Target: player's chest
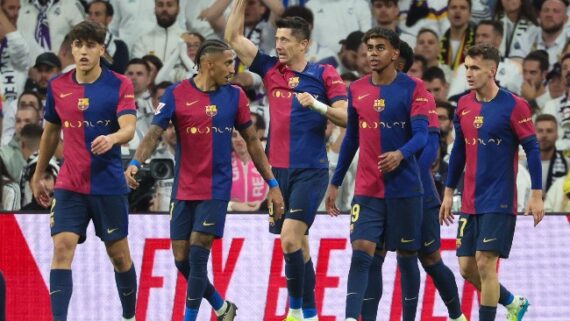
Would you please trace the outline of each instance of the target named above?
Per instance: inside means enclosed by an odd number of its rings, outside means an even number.
[[[380,91],[374,87],[369,90],[364,90],[352,92],[352,105],[358,114],[360,119],[366,121],[381,121],[385,123],[380,125],[389,125],[386,122],[400,122],[409,120],[410,106],[410,99],[404,94],[394,95],[384,90]]]
[[[474,108],[466,108],[458,111],[458,115],[464,136],[471,138],[478,137],[503,137],[512,134],[510,118],[510,114],[505,112],[496,106],[488,106],[490,107]]]
[[[113,95],[87,95],[83,92],[79,91],[67,91],[63,90],[53,94],[54,96],[56,110],[62,121],[69,120],[87,120],[100,121],[116,119],[116,114],[118,102],[118,97]]]
[[[230,97],[225,98],[217,97],[214,100],[207,96],[193,96],[188,97],[180,97],[176,98],[175,119],[180,123],[188,123],[192,124],[203,123],[203,124],[216,123],[222,125],[233,126],[237,111],[237,101],[235,101]]]
[[[268,91],[268,96],[271,101],[278,102],[285,100],[291,100],[295,101],[294,93],[300,93],[307,92],[314,96],[317,100],[324,101],[326,98],[326,92],[323,82],[319,77],[297,73],[289,71],[282,73],[276,71],[269,74],[265,81],[265,85]]]

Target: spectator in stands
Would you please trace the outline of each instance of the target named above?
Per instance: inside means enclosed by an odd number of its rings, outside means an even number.
[[[188,32],[183,34],[182,38],[184,41],[186,45],[187,50],[186,52],[189,58],[194,62],[199,47],[206,39],[202,34],[195,32]]]
[[[168,87],[172,85],[171,81],[170,83],[165,81],[160,83],[155,86],[152,87],[151,92],[152,101],[152,105],[155,111],[157,109],[161,99],[164,93]]]
[[[21,205],[22,207],[28,204],[32,201],[32,192],[29,185],[29,181],[31,178],[28,165],[33,155],[37,155],[39,148],[42,132],[43,134],[43,129],[40,125],[34,124],[26,124],[21,131],[21,135],[20,145],[23,158],[27,161],[22,171],[22,175],[18,179],[19,185],[19,189],[21,192]]]
[[[413,48],[416,44],[416,37],[412,34],[406,31],[402,30],[399,26],[399,19],[400,11],[397,0],[372,0],[372,11],[373,17],[375,21],[375,25],[395,31],[399,36],[401,41],[405,41],[410,46]]]
[[[148,130],[154,114],[154,109],[152,103],[152,99],[150,91],[150,67],[145,61],[140,58],[134,58],[128,63],[125,75],[132,81],[136,98],[137,112],[136,132],[133,139],[129,143],[129,149],[134,150],[138,147],[138,145]]]
[[[545,114],[550,114],[555,116],[558,123],[558,139],[556,142],[556,148],[559,150],[566,150],[570,149],[570,100],[568,99],[570,91],[570,53],[561,58],[561,78],[564,85],[564,94],[560,97],[552,100],[546,103],[543,112]]]
[[[495,78],[496,82],[502,87],[514,93],[519,94],[523,80],[521,64],[513,59],[503,57],[498,66]],[[501,43],[503,36],[503,29],[502,24],[498,21],[485,20],[480,22],[476,28],[475,37],[475,44],[489,44],[498,49]],[[465,66],[463,63],[457,68],[454,76],[450,82],[449,96],[453,96],[464,93],[469,90],[466,74]]]
[[[494,1],[501,1],[499,0],[471,0],[472,4],[471,16],[471,20],[474,24],[478,24],[480,22],[484,20],[488,20],[492,19],[495,6]]]
[[[444,72],[438,67],[429,67],[423,74],[422,80],[423,80],[425,84],[428,91],[432,93],[436,101],[447,102],[448,93],[449,85],[446,80]]]
[[[185,17],[185,23],[186,29],[192,32],[200,34],[206,39],[217,39],[222,40],[221,33],[223,33],[226,24],[225,13],[228,11],[231,0],[224,0],[220,1],[212,0],[182,0],[181,2],[182,8],[185,8],[183,13]]]
[[[152,87],[156,80],[157,75],[164,66],[163,62],[156,56],[152,55],[149,54],[142,57],[142,59],[146,62],[150,69],[150,73],[149,75],[150,79],[150,83],[149,87]]]
[[[426,59],[428,67],[438,67],[444,72],[446,81],[447,80],[451,79],[452,72],[449,66],[441,63],[439,59],[441,51],[440,42],[438,35],[434,31],[430,29],[421,29],[418,33],[416,41],[416,45],[414,50],[416,55],[417,54],[422,56]]]
[[[351,31],[358,30],[364,32],[370,29],[372,25],[372,16],[369,4],[367,0],[309,0],[306,5],[314,14],[314,29],[312,33],[312,40],[328,47],[334,52],[338,52],[341,50],[339,43],[347,33],[347,31]],[[359,48],[355,45],[354,49],[355,51]],[[339,73],[341,74],[345,71]]]
[[[530,1],[526,0],[497,0],[494,15],[494,20],[500,21],[503,26],[504,34],[500,48],[501,55],[504,57],[510,57],[512,51],[513,51],[515,43],[520,43],[526,37],[527,33],[532,32],[539,25],[535,10]]]
[[[568,38],[570,38],[570,29],[565,28],[568,18],[567,12],[568,2],[565,0],[545,0],[542,4],[539,14],[540,28],[535,28],[526,33],[525,36],[514,41],[513,48],[510,53],[511,57],[522,59],[528,55],[532,51],[537,49],[546,50],[549,56],[549,62],[551,67],[556,63]]]
[[[156,26],[155,7],[155,1],[135,1],[113,0],[109,0],[114,10],[113,18],[109,27],[113,35],[117,36],[127,44],[130,53],[131,53],[135,42],[137,41],[140,36],[148,33]]]
[[[362,42],[362,38],[364,34],[362,31],[353,31],[345,39],[340,41],[341,47],[338,55],[340,63],[336,70],[340,73],[338,74],[343,74],[347,72],[354,72],[357,70],[358,50]]]
[[[417,34],[419,30],[426,28],[434,31],[439,35],[443,34],[449,27],[448,12],[447,8],[448,4],[447,0],[439,1],[423,1],[406,0],[402,1],[399,1],[400,13],[401,11],[400,27],[408,32],[412,34]]]
[[[5,102],[9,103],[16,100],[23,90],[27,76],[27,70],[32,65],[34,57],[32,57],[29,47],[21,32],[16,29],[20,8],[20,0],[2,0],[0,3],[0,59],[2,63],[0,65],[0,79],[1,95]]]
[[[265,148],[266,140],[266,129],[267,129],[265,121],[263,117],[259,114],[255,112],[251,112],[251,116],[253,125],[256,131],[258,137],[262,143]]]
[[[269,189],[263,178],[256,168],[248,152],[246,143],[237,130],[234,130],[232,136],[233,153],[232,154],[232,179],[231,198],[228,204],[228,211],[250,212],[259,210],[262,203],[266,198],[268,190]]]
[[[154,192],[152,200],[150,202],[149,211],[169,211],[169,208],[171,200],[172,189],[174,178],[162,180],[156,180],[154,184]],[[174,125],[171,123],[162,135],[162,139],[157,148],[151,157],[151,159],[170,159],[175,161],[176,137],[176,133]]]
[[[440,42],[441,50],[441,62],[448,65],[452,70],[456,70],[465,59],[465,55],[470,46],[475,45],[475,29],[474,25],[470,24],[471,14],[471,1],[467,0],[449,0],[448,5],[448,18],[450,23],[450,27],[445,33]]]
[[[62,67],[61,73],[65,73],[75,69],[76,66],[73,57],[71,50],[71,38],[67,35],[66,35],[60,47],[60,49],[57,55]]]
[[[361,43],[358,49],[357,54],[357,58],[356,63],[358,75],[362,77],[371,73],[371,68],[367,58],[368,49],[366,43]]]
[[[423,76],[423,74],[427,68],[427,62],[425,58],[423,56],[419,55],[414,55],[414,61],[411,67],[408,71],[407,74],[410,76],[415,77],[421,79]]]
[[[547,102],[553,99],[546,85],[546,77],[548,73],[549,64],[547,51],[542,50],[538,50],[530,53],[524,58],[522,66],[523,68],[523,83],[521,87],[521,96],[526,99],[536,112],[542,112]]]
[[[4,106],[3,112],[4,116],[3,120],[2,133],[2,138],[1,140],[3,145],[8,144],[11,140],[13,136],[15,131],[16,117],[16,111],[19,109],[32,108],[38,111],[40,118],[43,118],[43,107],[42,103],[41,98],[37,92],[31,91],[24,91],[16,102],[12,102]]]
[[[84,20],[85,11],[83,5],[77,0],[56,1],[46,0],[35,0],[33,1],[21,1],[22,6],[17,23],[17,28],[23,35],[30,47],[31,57],[36,57],[41,53],[47,51],[58,52],[63,39],[72,28],[75,25]]]
[[[570,160],[564,156],[563,152],[556,149],[556,142],[558,138],[558,125],[557,120],[553,115],[547,114],[538,115],[535,121],[535,127],[541,155],[542,167],[542,179],[543,193],[546,194],[554,181],[558,178],[566,176],[570,167]]]
[[[50,52],[46,52],[39,55],[36,59],[35,65],[33,66],[36,72],[32,73],[32,78],[28,79],[26,85],[25,90],[32,90],[37,92],[42,98],[42,102],[45,101],[47,92],[48,81],[52,78],[57,75],[61,72],[62,67],[61,63],[59,59],[54,53]]]
[[[184,33],[180,39],[184,40],[180,42],[177,47],[158,70],[152,80],[152,84],[158,83],[163,81],[178,82],[189,78],[196,73],[195,63],[188,53],[192,52],[195,58],[198,47],[196,47],[196,42],[193,38],[198,38],[198,45],[202,43],[199,39],[203,39],[202,35],[192,36],[188,33]],[[191,52],[187,41],[187,38],[191,42],[192,50]],[[148,55],[144,57],[153,57]]]
[[[87,20],[100,24],[107,30],[105,41],[106,54],[104,55],[105,61],[109,64],[109,68],[115,72],[123,74],[126,70],[126,66],[129,60],[129,50],[127,45],[124,41],[120,39],[109,30],[109,26],[114,16],[114,10],[112,5],[108,1],[100,0],[94,0],[88,4],[87,9],[88,17],[87,15]]]
[[[454,134],[453,121],[454,117],[455,109],[450,103],[443,101],[436,101],[436,109],[440,126],[440,130],[441,152],[443,158],[447,159],[446,155],[449,155],[454,141]],[[445,179],[443,182],[445,183]]]
[[[565,82],[562,78],[562,72],[560,63],[556,63],[548,73],[546,76],[547,86],[550,96],[554,99],[560,98],[566,91]],[[546,103],[545,106],[546,108]]]
[[[559,178],[552,184],[545,198],[544,207],[545,212],[561,212],[570,213],[570,171],[567,176]]]
[[[402,41],[400,43],[399,50],[400,52],[396,66],[397,71],[407,71],[412,67],[414,60],[414,53],[412,49],[406,42]]]
[[[157,24],[151,31],[140,36],[133,47],[132,53],[132,57],[142,57],[149,54],[157,56],[163,62],[175,51],[177,47],[182,41],[181,36],[186,31],[175,22],[180,9],[178,0],[155,0],[155,13]]]
[[[26,163],[22,149],[21,142],[21,132],[24,126],[28,124],[33,124],[40,125],[40,116],[38,111],[31,107],[26,107],[24,108],[19,108],[16,113],[15,131],[14,135],[8,144],[0,148],[0,158],[4,164],[10,178],[16,181],[20,178],[23,169]]]
[[[1,200],[1,211],[18,211],[21,207],[21,196],[19,184],[8,176],[4,163],[0,160],[0,190],[2,191]],[[0,320],[4,320],[5,316],[1,313],[5,313],[1,305],[5,302],[0,302]]]
[[[50,207],[48,206],[44,207],[36,200],[32,193],[31,186],[31,181],[35,171],[38,159],[37,153],[30,157],[27,163],[24,176],[21,182],[24,184],[25,190],[24,195],[27,199],[23,199],[24,206],[22,206],[22,210],[31,211],[44,211]],[[44,175],[40,180],[41,182],[48,190],[53,191],[60,168],[55,159],[56,158],[51,158],[45,171]],[[49,203],[50,205],[53,199],[53,194],[48,197],[50,197]]]

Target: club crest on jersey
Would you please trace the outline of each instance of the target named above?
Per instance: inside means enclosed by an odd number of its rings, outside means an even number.
[[[209,117],[213,117],[217,115],[217,106],[215,105],[208,105],[205,107],[205,111],[206,113]]]
[[[77,105],[79,110],[84,111],[88,109],[89,105],[89,98],[79,98],[78,101],[78,105]]]
[[[378,99],[374,100],[373,108],[378,112],[382,112],[385,108],[385,100],[383,99]]]
[[[474,127],[477,128],[481,128],[483,126],[484,122],[484,117],[482,116],[475,116],[473,123]]]
[[[288,86],[291,88],[294,88],[298,86],[299,82],[300,82],[299,77],[294,77],[290,78],[288,82]]]

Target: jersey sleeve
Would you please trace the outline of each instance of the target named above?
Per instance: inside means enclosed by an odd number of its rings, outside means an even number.
[[[435,99],[432,94],[428,92],[428,129],[430,133],[434,132],[439,133],[440,131],[440,127],[436,104]]]
[[[126,78],[122,80],[121,85],[119,92],[119,100],[117,108],[117,116],[121,116],[127,114],[131,114],[136,115],[136,108],[134,90],[133,86],[131,81]]]
[[[347,110],[348,114],[348,119],[345,136],[340,149],[338,162],[332,179],[330,184],[337,186],[341,186],[345,176],[359,147],[359,117],[357,111],[352,105],[351,93],[349,89],[348,106]]]
[[[249,104],[249,100],[245,93],[242,89],[238,87],[239,93],[238,104],[238,108],[235,123],[235,129],[241,130],[249,127],[252,123]]]
[[[511,115],[511,125],[516,135],[521,143],[530,137],[535,135],[535,130],[532,119],[531,108],[529,104],[524,100],[519,98],[515,98],[516,102]]]
[[[277,57],[273,57],[264,53],[260,50],[258,50],[257,54],[254,59],[249,69],[249,70],[258,74],[263,78],[264,78],[266,74],[278,61]]]
[[[347,94],[346,87],[343,81],[337,71],[330,65],[324,65],[324,70],[322,75],[323,79],[328,100],[332,104],[337,101],[342,100],[347,100]]]
[[[45,105],[44,112],[44,119],[50,122],[51,123],[57,124],[61,124],[61,120],[58,114],[57,115],[51,80],[48,85]]]
[[[172,85],[166,90],[156,110],[151,124],[159,126],[166,130],[170,122],[174,116],[175,108],[175,100],[173,92],[177,85]]]
[[[414,90],[411,105],[410,112],[410,116],[411,120],[424,118],[422,119],[429,120],[429,110],[432,106],[429,99],[431,94],[427,90],[423,81],[418,79],[416,82],[416,86]]]

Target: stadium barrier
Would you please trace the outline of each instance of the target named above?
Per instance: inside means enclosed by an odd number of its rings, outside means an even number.
[[[224,239],[214,242],[209,268],[211,280],[222,295],[235,302],[239,307],[237,320],[252,321],[281,321],[286,313],[287,298],[283,259],[279,239],[268,233],[267,216],[252,214],[232,214],[227,217]],[[519,217],[510,259],[500,261],[499,270],[502,283],[514,292],[526,295],[532,304],[524,321],[570,321],[570,304],[567,293],[570,283],[567,273],[570,269],[570,216],[547,216],[539,226],[533,227],[532,217]],[[7,300],[8,320],[29,321],[51,321],[49,297],[49,275],[52,246],[49,229],[49,215],[0,214],[0,268],[7,279],[8,291]],[[130,215],[129,241],[139,280],[136,321],[182,321],[185,302],[186,284],[175,268],[170,248],[168,215]],[[317,304],[320,321],[343,321],[346,285],[351,253],[349,239],[349,215],[333,218],[319,214],[311,231],[311,250],[317,274]],[[73,266],[74,289],[69,312],[69,321],[107,321],[120,319],[121,310],[115,285],[112,265],[106,255],[104,245],[99,241],[90,225],[86,242],[77,248]],[[460,277],[454,251],[456,226],[444,227],[442,229],[442,257],[455,273],[464,312],[470,320],[478,320],[478,293]],[[401,319],[400,274],[396,268],[395,254],[390,252],[383,266],[384,289],[377,320],[396,321]],[[422,271],[417,321],[447,321],[446,309],[429,277]],[[204,299],[198,320],[215,320],[208,304]],[[497,320],[505,320],[505,309],[498,308]]]

